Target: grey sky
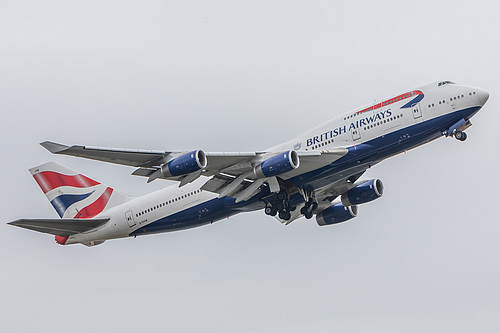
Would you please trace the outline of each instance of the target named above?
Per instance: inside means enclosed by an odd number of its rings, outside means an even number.
[[[174,332],[402,332],[499,332],[500,290],[498,200],[498,102],[499,4],[492,1],[431,1],[416,2],[330,1],[95,1],[73,2],[5,1],[0,4],[0,105],[1,193],[0,253],[3,272],[0,276],[0,332],[63,332],[168,330]],[[57,216],[26,170],[51,159],[130,194],[141,195],[171,184],[159,181],[149,184],[130,175],[133,169],[49,154],[37,144],[42,141],[148,149],[203,149],[207,151],[254,151],[273,146],[344,112],[396,92],[440,79],[478,86],[490,92],[490,101],[474,119],[466,143],[445,138],[387,161],[370,170],[365,177],[380,177],[386,186],[383,199],[360,207],[357,219],[332,227],[318,227],[314,220],[301,219],[286,227],[261,212],[242,214],[209,226],[187,231],[111,241],[94,248],[55,245],[53,237],[4,225],[13,219]]]

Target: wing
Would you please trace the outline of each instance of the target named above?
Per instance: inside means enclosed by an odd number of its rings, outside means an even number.
[[[31,230],[44,233],[53,234],[51,235],[66,237],[75,234],[86,232],[96,228],[104,224],[109,221],[109,218],[105,218],[101,219],[87,219],[89,220],[81,219],[21,219],[8,223],[8,224]]]
[[[40,144],[54,154],[60,154],[86,158],[112,163],[131,166],[138,168],[131,174],[139,176],[148,177],[148,182],[159,178],[180,181],[182,186],[193,181],[202,175],[212,177],[202,189],[217,193],[221,196],[228,195],[239,191],[238,201],[244,200],[252,196],[264,182],[268,183],[274,191],[278,188],[275,176],[268,177],[256,175],[255,168],[268,159],[283,152],[276,151],[272,152],[209,152],[198,155],[198,151],[190,152],[199,156],[195,159],[191,154],[192,160],[186,160],[182,162],[198,162],[199,169],[179,175],[165,167],[189,154],[185,152],[122,149],[74,145],[69,146],[47,141]],[[300,167],[283,173],[278,176],[284,180],[325,166],[347,154],[348,150],[343,148],[326,151],[295,151],[300,161]],[[186,163],[184,163],[180,168],[185,167]],[[206,163],[202,163],[206,159]]]

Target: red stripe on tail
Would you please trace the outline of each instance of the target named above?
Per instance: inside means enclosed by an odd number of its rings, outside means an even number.
[[[103,211],[109,200],[113,191],[113,189],[109,187],[105,190],[105,191],[96,201],[89,205],[81,209],[78,213],[74,218],[78,218],[85,219],[91,218],[97,215]]]
[[[71,176],[62,174],[56,172],[50,171],[45,171],[36,174],[33,176],[40,187],[44,193],[46,193],[56,188],[63,186],[68,186],[80,188],[85,188],[95,186],[100,184],[100,183],[80,174]]]

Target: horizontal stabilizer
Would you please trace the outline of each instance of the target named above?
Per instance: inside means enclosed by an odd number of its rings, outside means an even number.
[[[8,224],[31,230],[44,233],[53,234],[51,235],[66,237],[75,234],[86,232],[96,228],[104,224],[109,221],[109,218],[101,218],[99,219],[21,219],[8,223]]]

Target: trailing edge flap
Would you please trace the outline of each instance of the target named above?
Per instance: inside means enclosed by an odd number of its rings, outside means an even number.
[[[64,237],[89,231],[98,227],[104,224],[110,220],[109,218],[101,218],[97,219],[21,219],[8,223],[8,224],[31,230],[35,231]]]
[[[305,173],[315,170],[328,165],[334,162],[344,156],[348,153],[348,149],[344,148],[336,148],[331,150],[321,151],[297,151],[298,155],[300,159],[300,166],[296,169],[279,176],[284,179],[289,179],[299,175]]]

